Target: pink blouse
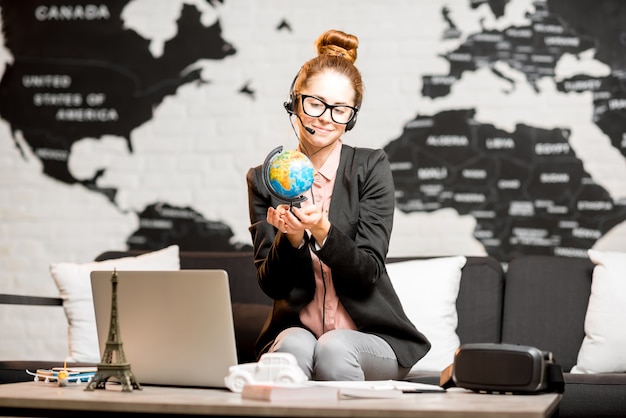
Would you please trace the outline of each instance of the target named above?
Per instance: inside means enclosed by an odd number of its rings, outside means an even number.
[[[318,258],[314,252],[310,249],[316,285],[314,299],[300,311],[300,321],[313,332],[318,338],[326,332],[335,329],[356,329],[356,326],[337,296],[332,279],[332,271]],[[339,139],[335,145],[331,153],[320,169],[314,175],[314,182],[307,200],[301,203],[302,207],[314,204],[321,207],[323,213],[327,218],[341,153],[342,143]]]

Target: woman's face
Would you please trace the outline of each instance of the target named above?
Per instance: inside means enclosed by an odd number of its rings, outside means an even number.
[[[313,129],[316,133],[312,134],[300,125],[300,137],[304,144],[307,151],[312,154],[316,151],[337,141],[345,131],[346,124],[335,123],[331,117],[331,109],[326,108],[320,116],[316,117],[312,117],[303,112],[302,105],[302,95],[314,96],[329,105],[342,105],[355,106],[354,100],[355,92],[349,79],[345,76],[332,71],[326,71],[311,77],[308,81],[308,85],[301,91],[298,98],[299,104],[299,114],[302,119],[302,125]],[[323,109],[323,103],[321,109]]]

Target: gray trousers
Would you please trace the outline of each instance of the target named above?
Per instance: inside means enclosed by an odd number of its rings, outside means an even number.
[[[352,330],[339,329],[330,331],[324,334],[318,339],[308,330],[298,327],[293,327],[284,330],[278,335],[269,352],[289,352],[295,356],[300,366],[310,380],[322,380],[331,381],[342,380],[347,381],[370,380],[396,380],[404,378],[410,369],[399,366],[394,352],[386,341],[375,335]]]

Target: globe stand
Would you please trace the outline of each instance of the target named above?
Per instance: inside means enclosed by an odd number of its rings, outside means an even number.
[[[142,390],[142,388],[132,372],[130,365],[126,360],[120,335],[117,310],[117,290],[118,278],[117,273],[114,269],[111,279],[112,287],[111,318],[109,332],[105,350],[102,361],[98,366],[96,373],[86,387],[85,391],[92,391],[95,389],[106,389],[106,382],[112,377],[121,384],[123,392],[130,392],[134,389]]]
[[[271,183],[270,178],[270,170],[272,162],[275,156],[279,154],[283,151],[283,147],[279,146],[272,150],[267,156],[263,164],[262,169],[262,175],[263,181],[265,185],[272,197],[282,203],[289,204],[291,210],[294,206],[300,208],[300,203],[308,199],[302,194],[292,198],[285,196],[277,192]]]

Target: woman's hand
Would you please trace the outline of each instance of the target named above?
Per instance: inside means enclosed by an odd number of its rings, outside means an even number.
[[[283,205],[279,205],[275,208],[271,207],[268,208],[267,217],[267,222],[276,228],[283,233],[287,233],[286,218],[289,213],[289,205]]]
[[[310,205],[303,208],[292,207],[293,213],[289,214],[296,220],[292,225],[292,218],[288,219],[287,224],[288,228],[292,227],[297,230],[302,229],[302,231],[307,230],[311,233],[320,246],[326,238],[331,224],[323,214],[321,207],[314,205]]]
[[[303,208],[292,207],[283,203],[275,208],[268,208],[267,218],[267,222],[272,225],[288,237],[293,246],[297,246],[301,243],[305,230],[309,230],[318,243],[322,243],[326,237],[330,226],[329,221],[323,216],[321,208],[314,205],[310,205]]]

